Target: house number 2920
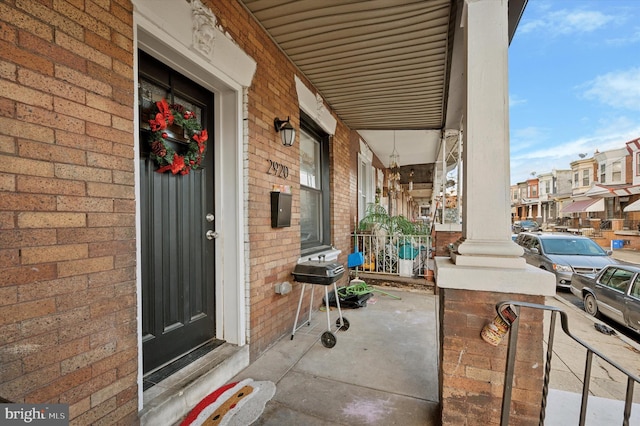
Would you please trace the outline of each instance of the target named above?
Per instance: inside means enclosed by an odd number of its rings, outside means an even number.
[[[289,170],[288,167],[280,163],[276,162],[272,160],[268,160],[270,165],[269,166],[269,170],[268,168],[267,174],[273,175],[287,179],[289,174]]]

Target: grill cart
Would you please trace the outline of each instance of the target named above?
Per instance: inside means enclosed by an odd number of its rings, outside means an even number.
[[[307,284],[324,286],[327,321],[327,330],[321,336],[321,341],[324,347],[331,348],[335,346],[336,342],[336,338],[332,331],[329,306],[328,287],[333,284],[339,316],[336,322],[337,329],[345,331],[349,328],[349,323],[347,319],[342,316],[337,290],[336,283],[344,274],[344,266],[338,263],[324,262],[324,256],[320,256],[320,261],[308,261],[297,264],[293,272],[295,280],[303,284],[298,305],[291,338],[293,340],[295,333],[303,324],[299,328],[297,325],[304,295]],[[305,324],[310,325],[311,315],[313,304],[314,289],[312,286],[309,313],[309,317]]]

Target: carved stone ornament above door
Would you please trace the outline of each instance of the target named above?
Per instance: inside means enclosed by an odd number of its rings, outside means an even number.
[[[217,21],[213,13],[198,0],[192,0],[191,3],[193,26],[193,48],[209,58],[212,55],[215,43],[215,32]]]

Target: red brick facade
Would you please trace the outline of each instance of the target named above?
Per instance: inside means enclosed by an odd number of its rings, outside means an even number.
[[[275,293],[275,284],[285,281],[293,282],[292,271],[300,255],[299,156],[299,138],[291,148],[283,146],[273,128],[274,117],[285,118],[290,115],[292,126],[300,128],[300,109],[293,75],[303,78],[283,54],[238,2],[207,2],[222,25],[243,50],[258,63],[256,72],[248,92],[249,125],[248,180],[248,220],[250,248],[250,309],[249,340],[252,360],[284,334],[290,333],[297,305],[300,285],[294,282],[294,292],[283,296]],[[349,137],[352,132],[339,122],[330,142],[331,231],[333,245],[343,251],[338,261],[345,263],[350,247],[349,217],[354,198],[350,192],[350,181],[357,181],[355,175],[357,171],[350,168]],[[271,228],[270,203],[270,193],[274,185],[292,185],[292,227],[276,229]],[[285,165],[289,168],[289,177],[285,180],[274,175],[266,174],[269,158]]]
[[[72,424],[112,423],[131,424],[137,423],[137,380],[138,359],[137,336],[133,109],[134,91],[132,6],[130,0],[91,2],[45,1],[41,2],[10,0],[0,4],[0,212],[0,396],[13,401],[69,403]]]
[[[56,402],[69,404],[72,424],[112,423],[135,424],[138,410],[138,338],[137,333],[134,146],[134,79],[133,6],[130,0],[74,1],[70,0],[30,2],[10,0],[0,4],[0,203],[0,396],[16,402]],[[300,255],[299,143],[284,148],[273,128],[273,117],[291,117],[292,124],[299,129],[300,119],[294,76],[299,73],[239,3],[204,1],[240,48],[256,61],[257,68],[248,93],[248,145],[245,171],[247,219],[250,250],[247,254],[249,298],[247,334],[252,360],[292,328],[300,285],[294,284],[294,292],[284,296],[274,293],[275,283],[292,280],[291,272]],[[345,263],[351,247],[352,218],[356,200],[357,166],[352,148],[355,133],[339,122],[330,142],[331,229],[333,246],[343,251],[338,261]],[[293,194],[292,227],[275,229],[270,226],[270,192],[274,184],[291,185]],[[287,180],[266,173],[269,158],[288,166],[290,173]]]
[[[514,300],[532,303],[544,304],[544,297],[440,288],[439,293],[441,326],[440,330],[441,354],[440,373],[442,424],[457,425],[500,424],[508,334],[496,348],[480,338],[481,329],[496,316],[495,304],[501,301]],[[520,319],[520,325],[516,357],[515,380],[513,386],[510,424],[537,424],[539,415],[543,380],[543,311],[522,308]]]
[[[435,250],[434,256],[440,256],[449,257],[450,255],[449,245],[458,241],[463,234],[459,231],[437,231],[432,233],[433,241],[433,246]]]

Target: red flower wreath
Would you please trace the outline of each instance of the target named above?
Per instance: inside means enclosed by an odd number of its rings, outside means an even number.
[[[176,104],[169,105],[164,98],[161,101],[156,102],[157,112],[154,119],[149,120],[152,133],[150,140],[151,153],[150,158],[155,161],[159,167],[156,171],[160,174],[170,170],[174,175],[179,173],[185,175],[192,170],[200,169],[204,154],[208,134],[206,129],[202,130],[195,114],[191,111],[186,110],[182,105]],[[187,150],[183,155],[179,155],[167,142],[168,135],[165,130],[174,123],[180,126],[190,138]]]

